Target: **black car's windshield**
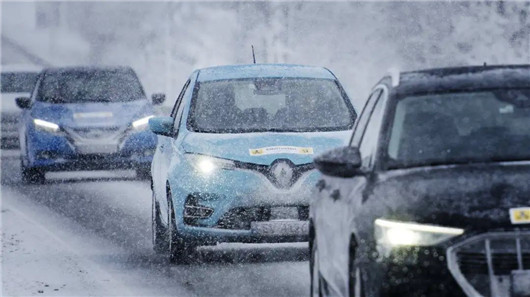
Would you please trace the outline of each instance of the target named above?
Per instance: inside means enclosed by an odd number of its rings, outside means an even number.
[[[131,71],[105,71],[69,71],[54,73],[47,73],[41,83],[39,90],[38,100],[50,103],[78,103],[101,102],[126,102],[145,98],[143,90],[135,74]]]
[[[213,81],[200,83],[194,98],[193,106],[189,121],[192,130],[198,132],[225,133],[263,132],[267,131],[282,132],[299,132],[345,130],[350,129],[353,123],[354,117],[350,103],[333,80],[317,79],[281,78],[283,79],[252,79]]]
[[[38,73],[30,72],[6,72],[1,74],[1,82],[0,80],[1,88],[1,93],[30,93],[32,90],[37,79]]]
[[[438,164],[497,161],[530,160],[530,94],[530,89],[501,89],[499,90],[434,94],[411,96],[405,97],[398,102],[396,107],[392,126],[390,130],[391,135],[388,147],[389,166],[393,168]]]

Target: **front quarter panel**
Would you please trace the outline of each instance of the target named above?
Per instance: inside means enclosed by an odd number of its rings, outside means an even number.
[[[366,184],[366,178],[362,176],[351,178],[341,178],[337,177],[323,176],[314,193],[314,199],[311,206],[312,216],[315,227],[320,263],[320,272],[334,294],[338,296],[347,296],[348,292],[349,276],[348,270],[350,241],[354,233],[356,228],[354,220],[355,212],[361,207],[362,201],[362,197]]]

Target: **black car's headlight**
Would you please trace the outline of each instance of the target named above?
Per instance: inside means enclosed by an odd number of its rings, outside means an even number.
[[[143,117],[139,119],[132,122],[132,124],[131,124],[134,129],[138,131],[142,131],[147,130],[148,126],[149,119],[155,116],[151,115],[148,115],[150,116]]]
[[[35,127],[35,129],[46,132],[51,133],[56,133],[60,132],[60,126],[57,124],[43,120],[39,119],[33,119],[33,123]]]
[[[433,246],[460,235],[464,234],[464,229],[438,226],[434,225],[421,224],[410,222],[402,222],[383,219],[377,219],[375,222],[375,237],[379,246],[384,246],[388,248],[391,248],[403,246]]]
[[[193,167],[199,172],[206,175],[210,174],[215,171],[220,169],[224,169],[229,170],[235,168],[235,162],[231,160],[223,159],[199,154],[187,153],[186,156]]]

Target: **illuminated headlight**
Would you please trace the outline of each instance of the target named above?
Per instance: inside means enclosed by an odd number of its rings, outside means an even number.
[[[203,155],[195,154],[185,154],[194,168],[199,172],[206,175],[220,169],[230,170],[235,168],[235,163],[230,160],[212,157]]]
[[[461,235],[465,232],[463,229],[413,223],[409,222],[401,222],[382,219],[377,219],[375,222],[375,237],[378,244],[386,247],[411,246],[433,246],[457,236]]]
[[[148,127],[148,123],[150,118],[155,117],[152,115],[148,116],[147,116],[132,122],[132,127],[137,130],[144,130]]]
[[[33,119],[33,123],[34,123],[36,129],[47,132],[54,133],[58,132],[60,128],[57,124],[39,119]]]

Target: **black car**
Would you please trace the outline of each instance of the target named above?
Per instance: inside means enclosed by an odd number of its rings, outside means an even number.
[[[513,296],[530,296],[530,65],[446,68],[400,73],[384,77],[374,88],[357,123],[349,146],[333,150],[317,157],[315,165],[324,175],[315,188],[310,214],[312,296]]]

